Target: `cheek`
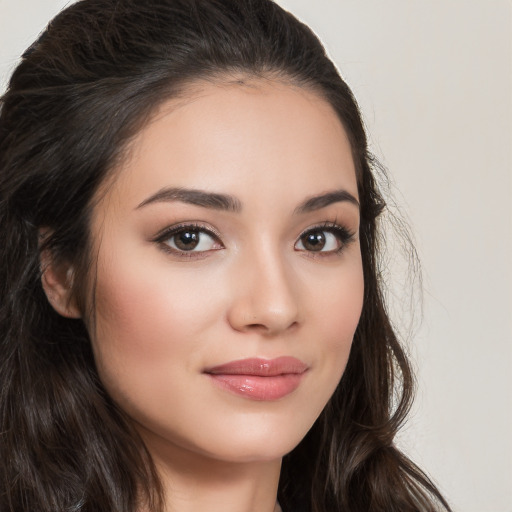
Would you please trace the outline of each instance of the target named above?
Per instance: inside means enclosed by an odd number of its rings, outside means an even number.
[[[326,340],[330,340],[336,345],[336,340],[342,340],[351,339],[357,326],[361,314],[364,292],[364,283],[362,265],[358,250],[354,250],[346,262],[334,271],[327,269],[325,277],[321,279],[317,277],[315,281],[319,286],[314,287],[308,284],[310,297],[308,316],[315,319],[316,326],[324,332]],[[345,343],[338,343],[339,346]]]
[[[320,414],[321,410],[336,388],[344,372],[349,356],[355,331],[357,327],[361,314],[364,292],[364,282],[361,261],[358,252],[354,251],[344,264],[335,269],[327,269],[325,277],[317,275],[315,281],[308,279],[305,283],[308,293],[300,292],[308,298],[304,305],[305,315],[308,320],[305,324],[308,332],[317,378],[311,383],[313,392],[318,398],[316,414]],[[311,286],[312,281],[318,286]]]
[[[209,294],[197,292],[203,287],[198,287],[201,276],[191,272],[170,272],[161,262],[164,258],[156,257],[154,261],[145,261],[144,265],[137,264],[137,254],[132,252],[133,258],[124,257],[109,261],[102,261],[99,267],[95,297],[96,314],[93,344],[98,370],[104,384],[114,397],[131,396],[138,381],[146,382],[150,380],[166,382],[177,372],[200,366],[200,341],[205,339],[202,335],[219,315],[218,306]]]

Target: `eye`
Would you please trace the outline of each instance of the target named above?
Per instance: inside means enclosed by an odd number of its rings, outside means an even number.
[[[167,230],[158,237],[156,241],[163,245],[164,249],[174,253],[198,253],[221,249],[224,248],[217,235],[204,227],[192,226],[178,226]]]
[[[331,253],[341,251],[353,238],[353,234],[341,226],[335,225],[322,226],[310,229],[303,233],[295,245],[295,249],[301,251]]]

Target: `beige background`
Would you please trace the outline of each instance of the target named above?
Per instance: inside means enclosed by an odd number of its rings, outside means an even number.
[[[281,4],[307,22],[319,34],[359,100],[370,135],[373,150],[389,170],[396,187],[395,194],[402,213],[409,218],[423,265],[425,290],[422,322],[409,346],[418,370],[419,393],[413,415],[399,442],[432,475],[458,512],[512,512],[512,91],[512,0],[280,0]],[[7,76],[22,51],[66,1],[60,0],[0,0],[0,90],[5,86]],[[394,308],[397,325],[409,317],[400,290],[401,276],[394,277]]]

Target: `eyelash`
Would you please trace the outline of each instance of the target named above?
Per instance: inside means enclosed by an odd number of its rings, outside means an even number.
[[[214,230],[201,224],[193,223],[183,223],[168,228],[157,234],[153,241],[159,244],[161,249],[165,252],[184,259],[202,259],[212,250],[218,250],[224,248],[220,238],[220,234]],[[309,257],[315,258],[332,256],[334,254],[340,254],[355,238],[355,233],[340,225],[335,222],[328,222],[330,221],[308,228],[301,233],[295,242],[294,247],[308,235],[317,232],[324,232],[334,234],[339,242],[340,246],[336,250],[322,251],[309,251],[305,249],[295,249],[298,251],[303,252]],[[219,244],[220,248],[203,251],[186,251],[173,248],[167,243],[173,236],[187,231],[194,232],[205,233],[212,238],[215,242]]]
[[[317,232],[326,232],[335,235],[338,240],[340,245],[336,250],[322,251],[311,251],[303,250],[308,257],[318,258],[319,257],[328,257],[334,255],[338,255],[343,252],[346,247],[353,241],[355,240],[355,233],[352,231],[341,225],[336,222],[327,221],[321,224],[308,228],[300,234],[296,243],[304,238],[308,235]]]
[[[158,243],[163,251],[176,256],[186,259],[199,259],[205,256],[208,251],[180,251],[169,246],[168,241],[174,236],[180,233],[189,231],[194,232],[205,233],[217,242],[221,247],[219,248],[225,248],[220,240],[220,234],[213,230],[201,224],[191,223],[183,223],[165,229],[155,237],[154,242]],[[219,249],[211,249],[215,251]]]

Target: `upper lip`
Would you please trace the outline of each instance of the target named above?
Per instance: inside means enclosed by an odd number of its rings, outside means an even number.
[[[289,374],[302,374],[308,369],[308,365],[294,357],[288,356],[284,356],[273,359],[253,358],[232,361],[205,369],[205,373],[216,375],[246,375],[266,377],[270,377]]]

